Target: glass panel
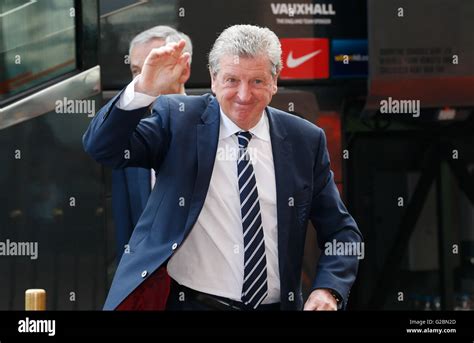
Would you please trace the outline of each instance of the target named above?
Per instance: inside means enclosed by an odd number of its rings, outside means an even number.
[[[75,24],[74,0],[66,0],[31,1],[25,0],[1,0],[0,5],[0,101],[70,71],[76,69]]]
[[[82,136],[91,121],[84,112],[63,114],[51,112],[0,131],[0,182],[2,189],[0,197],[0,270],[2,277],[0,284],[0,310],[24,310],[24,290],[31,288],[44,288],[47,292],[47,310],[94,310],[102,308],[108,288],[107,269],[107,259],[113,260],[115,251],[112,238],[108,236],[105,224],[104,187],[102,168],[83,151]],[[98,97],[87,101],[95,101],[100,105]]]

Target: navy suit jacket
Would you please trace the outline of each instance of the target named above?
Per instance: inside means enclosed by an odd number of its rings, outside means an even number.
[[[135,226],[144,209],[151,191],[151,170],[140,168],[131,167],[129,168],[112,170],[112,209],[115,229],[117,256],[117,261],[119,261],[124,251],[126,245],[129,241]]]
[[[114,169],[135,166],[155,169],[160,176],[130,240],[130,253],[122,256],[104,306],[106,310],[115,309],[145,283],[152,273],[165,263],[182,243],[194,225],[203,206],[209,186],[218,144],[220,117],[219,103],[212,95],[194,96],[171,95],[161,96],[154,102],[152,116],[142,119],[149,108],[143,108],[131,111],[124,111],[115,106],[120,94],[107,104],[96,114],[83,138],[84,149],[97,161]],[[359,261],[356,256],[324,255],[324,243],[335,240],[339,242],[361,242],[362,238],[355,222],[342,203],[331,172],[324,131],[308,121],[271,107],[267,107],[276,179],[279,265],[282,310],[293,310],[302,309],[301,275],[307,224],[310,219],[317,230],[318,243],[323,252],[315,265],[316,273],[313,288],[329,288],[335,290],[346,302],[357,272]]]

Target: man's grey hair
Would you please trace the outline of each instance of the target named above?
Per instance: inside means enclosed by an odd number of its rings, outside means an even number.
[[[251,25],[234,25],[224,30],[219,36],[215,42],[209,54],[209,68],[212,75],[214,76],[219,72],[220,68],[219,62],[222,57],[226,55],[231,56],[248,57],[253,58],[263,55],[269,58],[271,66],[271,73],[273,77],[276,77],[282,69],[281,54],[281,45],[276,34],[269,29]]]
[[[190,63],[192,58],[192,44],[191,40],[188,35],[178,31],[171,27],[162,25],[160,26],[156,26],[142,32],[135,36],[130,43],[129,50],[129,57],[131,54],[132,48],[138,45],[147,43],[155,39],[160,39],[165,41],[165,43],[174,42],[178,42],[182,39],[186,40],[186,44],[183,50],[184,52],[188,52],[191,56]]]

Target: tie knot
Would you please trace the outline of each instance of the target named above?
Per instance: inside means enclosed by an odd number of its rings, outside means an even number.
[[[238,138],[239,147],[245,149],[246,149],[252,137],[252,135],[250,132],[246,131],[241,131],[236,134]]]

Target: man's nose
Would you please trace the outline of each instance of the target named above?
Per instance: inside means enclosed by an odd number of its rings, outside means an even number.
[[[252,95],[251,96],[251,91],[250,87],[246,84],[245,83],[241,83],[238,90],[238,96],[239,100],[243,102],[247,102],[251,99]]]

